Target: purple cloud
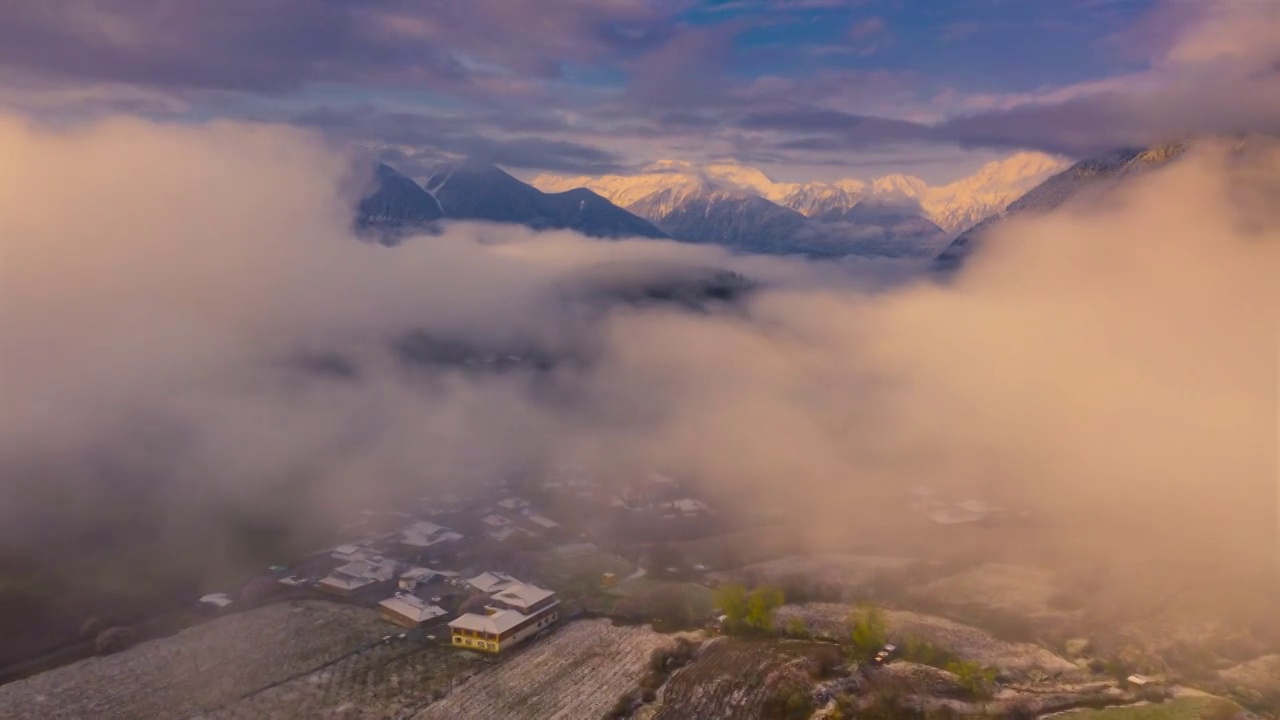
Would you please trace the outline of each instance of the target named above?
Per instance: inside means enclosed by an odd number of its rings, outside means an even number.
[[[352,82],[459,90],[486,76],[557,77],[564,63],[596,61],[640,53],[664,43],[672,31],[671,17],[646,0],[473,0],[463,3],[440,0],[162,0],[119,0],[110,4],[85,0],[46,0],[10,5],[0,26],[0,68],[32,76],[164,86],[267,92],[292,91],[309,82]]]

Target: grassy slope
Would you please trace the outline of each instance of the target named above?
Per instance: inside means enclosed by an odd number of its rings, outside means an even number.
[[[1240,709],[1233,704],[1220,698],[1202,697],[1185,697],[1158,704],[1122,707],[1085,711],[1064,716],[1076,720],[1206,720],[1229,717]],[[1222,708],[1230,708],[1232,712],[1227,712]]]

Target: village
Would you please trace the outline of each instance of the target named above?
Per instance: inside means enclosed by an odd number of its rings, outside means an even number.
[[[927,487],[903,488],[889,511],[865,521],[857,551],[807,548],[785,514],[746,513],[689,481],[653,470],[623,482],[601,483],[579,469],[567,468],[538,480],[471,474],[385,508],[355,509],[332,533],[332,543],[296,558],[284,558],[241,582],[207,593],[194,602],[193,619],[175,634],[129,638],[92,656],[0,687],[0,716],[214,719],[329,717],[372,718],[681,718],[1042,717],[1073,711],[1078,718],[1145,718],[1144,708],[1168,709],[1173,717],[1213,719],[1261,717],[1201,687],[1265,708],[1274,689],[1275,660],[1259,644],[1213,670],[1201,656],[1164,659],[1176,632],[1135,641],[1136,615],[1127,616],[1111,636],[1082,608],[1112,603],[1102,585],[1088,585],[1097,598],[1080,593],[1078,576],[1033,566],[1017,557],[1017,538],[1038,531],[1035,519],[1018,507]],[[992,546],[1010,549],[998,561]],[[72,699],[60,687],[84,690]],[[1201,626],[1188,620],[1186,637]]]
[[[198,602],[209,616],[232,612],[271,597],[318,598],[376,609],[392,631],[385,639],[415,637],[444,642],[461,649],[499,654],[549,630],[564,610],[556,585],[565,578],[549,571],[547,557],[581,565],[583,557],[607,558],[600,572],[586,578],[604,591],[627,577],[641,577],[650,571],[643,566],[654,557],[646,549],[659,539],[704,537],[725,531],[719,512],[678,480],[655,471],[612,491],[572,470],[562,478],[532,486],[527,482],[467,482],[457,491],[419,497],[413,510],[363,510],[338,530],[342,542],[291,562],[281,562],[235,589],[203,595]],[[711,586],[711,567],[699,564],[692,568],[664,567],[657,570],[670,574],[691,573],[690,578]],[[572,573],[576,589],[582,591],[583,574]]]

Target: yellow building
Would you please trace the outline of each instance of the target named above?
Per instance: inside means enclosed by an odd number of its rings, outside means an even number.
[[[449,623],[452,646],[457,647],[492,652],[500,652],[517,644],[552,624],[558,619],[558,602],[553,591],[522,583],[515,583],[494,594],[491,598],[492,604],[485,607],[486,614],[468,613]]]

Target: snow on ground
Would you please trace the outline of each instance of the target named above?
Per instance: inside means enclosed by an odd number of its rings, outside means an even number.
[[[898,610],[884,610],[891,640],[901,641],[910,638],[926,641],[986,666],[1003,670],[1024,671],[1037,670],[1051,674],[1073,672],[1079,670],[1074,664],[1046,649],[1029,643],[1011,643],[999,640],[985,631],[940,617]],[[808,603],[810,604],[785,606],[778,611],[778,623],[784,626],[793,617],[802,617],[810,631],[834,637],[846,637],[850,630],[849,618],[854,609],[851,605],[839,603]]]
[[[599,718],[613,706],[619,696],[635,687],[646,671],[647,663],[653,649],[673,643],[673,637],[656,633],[644,626],[617,627],[606,620],[584,620],[554,630],[549,636],[536,640],[496,667],[480,674],[456,688],[445,699],[429,706],[416,716],[417,720],[507,720],[511,718],[544,718],[550,720],[577,720],[581,718]]]
[[[240,697],[311,670],[350,653],[387,633],[386,627],[371,610],[325,602],[305,601],[275,605],[219,618],[169,637],[147,642],[114,655],[92,658],[0,687],[0,718],[39,718],[43,720],[157,720],[186,718],[217,708]]]

